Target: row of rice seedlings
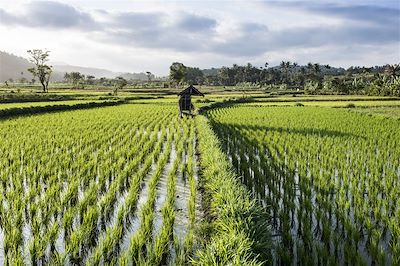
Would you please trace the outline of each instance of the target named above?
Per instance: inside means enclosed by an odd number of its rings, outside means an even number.
[[[95,206],[91,206],[85,214],[83,220],[82,224],[77,229],[72,232],[70,238],[66,244],[66,252],[68,256],[70,263],[75,264],[81,264],[85,254],[85,250],[92,246],[96,243],[98,234],[98,230],[97,225],[100,214],[98,208]]]
[[[76,186],[69,186],[64,201],[69,201],[70,197],[68,191],[71,191],[71,193],[74,193],[74,200],[73,204],[68,209],[68,206],[62,219],[65,232],[65,239],[67,243],[73,227],[73,221],[80,209],[81,211],[81,219],[83,218],[85,211],[91,206],[97,203],[98,198],[97,185],[93,182],[93,189],[87,191],[90,191],[84,194],[83,198],[79,202],[77,205],[78,198],[77,200],[78,180],[76,180],[72,183]],[[113,182],[108,191],[99,199],[100,211],[101,215],[104,216],[103,210],[102,206],[111,205],[113,200],[113,197],[109,195],[114,195],[118,192],[118,187],[123,182],[119,182],[115,181],[117,182]],[[148,143],[155,141],[155,138],[151,140],[145,138],[142,140]],[[132,160],[131,163],[138,164],[135,160]],[[131,164],[128,164],[128,169]],[[124,175],[119,175],[122,177]]]
[[[42,223],[38,223],[36,222],[32,225],[36,225],[40,224],[41,226],[45,225],[45,230],[32,230],[37,233],[33,236],[37,238],[42,240],[40,241],[33,240],[33,243],[37,243],[34,245],[30,245],[30,252],[32,255],[33,265],[35,262],[35,258],[39,257],[39,258],[43,259],[43,251],[46,247],[47,246],[47,242],[43,241],[43,240],[38,234],[38,232],[44,232],[43,235],[46,235],[46,231],[47,224],[46,219],[42,220]],[[80,206],[84,206],[86,201],[84,200],[80,202],[79,206]],[[57,208],[57,204],[53,204],[53,208]],[[97,194],[89,193],[89,195],[92,195],[92,199],[94,194],[94,196]],[[81,211],[83,207],[78,207]],[[34,228],[38,228],[40,227],[34,226],[32,227]],[[42,201],[42,203],[45,202],[47,203],[49,201]],[[42,216],[44,215],[42,210]],[[81,212],[82,217],[83,217],[82,212],[82,211]],[[54,229],[53,230],[50,232],[54,232]],[[71,214],[70,217],[72,218]],[[40,209],[43,210],[43,208]],[[54,235],[54,233],[53,234],[50,235]],[[84,199],[86,198],[85,196]],[[77,201],[76,199],[75,202]],[[36,244],[39,243],[41,244]]]
[[[287,246],[292,246],[294,243],[292,238],[290,234],[290,230],[289,221],[293,224],[294,206],[292,202],[294,197],[291,196],[291,188],[292,186],[290,182],[285,182],[283,185],[285,193],[284,194],[277,191],[274,192],[274,199],[283,199],[283,209],[290,211],[274,211],[278,208],[274,201],[272,205],[274,212],[273,218],[279,217],[279,230],[281,231],[282,245]],[[300,215],[301,220],[298,221],[299,224],[310,223],[310,226],[305,228],[311,228],[312,215],[313,209],[310,201],[310,204],[306,204],[305,210],[307,215],[305,216]],[[290,263],[291,259],[291,255],[287,251],[286,249],[279,249],[278,253],[282,262]],[[330,258],[325,258],[326,251],[327,249],[320,245],[317,251],[322,255],[318,256],[324,261]],[[245,165],[242,169],[247,169],[249,167],[256,171],[253,166],[249,166],[247,163],[247,158],[241,155],[241,165]],[[308,236],[304,239],[309,242],[313,237],[310,229],[304,231],[303,235]],[[316,230],[319,231],[319,223],[321,216],[318,216],[318,210],[316,214],[317,221],[317,225]],[[305,252],[301,252],[300,256],[306,255],[306,260],[310,258]],[[254,145],[251,143],[241,143],[244,145]],[[290,212],[292,212],[292,218],[290,218]],[[313,260],[309,260],[309,263],[313,263]],[[320,253],[321,247],[322,249],[323,253]],[[274,190],[270,189],[269,193]],[[302,213],[300,208],[299,214]],[[289,175],[285,171],[284,174]],[[244,178],[251,178],[248,176]],[[317,194],[318,199],[319,194]]]
[[[117,194],[120,190],[125,179],[129,177],[133,170],[138,166],[140,162],[154,146],[157,140],[156,134],[153,134],[149,141],[144,145],[145,149],[141,152],[139,156],[139,160],[133,160],[130,162],[136,166],[132,168],[129,163],[126,169],[130,169],[130,171],[125,173],[120,173],[117,177],[111,184],[109,189],[99,200],[89,207],[94,206],[99,213],[100,217],[105,217],[106,222],[110,219],[111,207],[115,205]],[[87,229],[83,222],[78,228],[71,233],[71,238],[67,240],[67,254],[71,257],[73,261],[75,260],[74,255],[80,255],[81,262],[84,256],[91,247],[95,246],[96,242],[89,242],[90,245],[86,245],[83,243],[84,239],[80,237],[84,235],[80,232]],[[77,240],[72,241],[72,236],[77,236]],[[72,246],[73,248],[68,249],[68,246]],[[76,252],[74,253],[69,252],[72,250]],[[98,233],[96,233],[96,238],[98,237]],[[143,169],[148,169],[150,166],[147,167]],[[104,224],[104,219],[100,219],[103,220],[102,224]],[[75,251],[79,250],[79,254]],[[110,210],[108,212],[105,210]],[[82,255],[82,251],[84,252]],[[96,225],[97,227],[97,220]]]
[[[28,247],[30,258],[31,265],[43,264],[46,260],[46,254],[48,258],[55,250],[55,242],[58,236],[59,224],[57,219],[61,210],[61,200],[58,196],[61,189],[61,185],[50,178],[49,187],[40,201],[32,202],[29,203],[29,213],[28,224],[30,228],[28,227],[32,234],[32,239],[25,239],[29,241]]]
[[[159,160],[157,162],[156,168],[153,173],[148,182],[149,182],[147,194],[147,199],[139,211],[138,215],[140,218],[140,227],[131,238],[127,249],[121,253],[118,259],[119,265],[126,265],[132,261],[135,265],[145,262],[144,254],[145,256],[146,241],[151,240],[152,236],[153,228],[154,206],[156,195],[157,184],[159,180],[163,170],[166,164],[171,152],[171,148],[173,140],[173,134],[170,134],[167,141],[165,149]]]
[[[131,162],[126,168],[127,172],[122,172],[117,178],[116,182],[112,182],[108,189],[107,196],[102,199],[99,203],[102,215],[105,217],[105,221],[107,222],[110,220],[113,209],[116,202],[118,193],[125,189],[124,184],[129,186],[129,181],[130,173],[133,173],[140,165],[145,159],[154,147],[157,141],[157,136],[154,132],[151,137],[149,142],[147,142],[142,146],[140,150],[138,149],[139,155],[133,160]]]
[[[48,263],[50,258],[46,258],[46,252],[47,246],[50,246],[50,251],[53,256],[59,253],[55,249],[54,244],[56,239],[58,235],[59,225],[57,222],[53,222],[49,227],[46,233],[44,238],[41,238],[40,235],[33,235],[33,237],[30,241],[28,245],[29,252],[31,265],[44,265]]]
[[[321,240],[326,243],[321,254],[318,249],[313,249],[323,256],[332,244],[328,236],[337,234],[340,232],[332,232],[332,227],[327,224],[336,224],[352,244],[345,247],[346,251],[355,250],[355,252],[345,254],[345,260],[351,262],[362,261],[356,247],[362,243],[357,227],[353,226],[348,222],[352,220],[359,226],[363,224],[363,217],[368,217],[372,208],[376,225],[384,231],[388,230],[388,225],[391,216],[387,219],[383,218],[382,210],[386,215],[392,215],[395,201],[391,200],[382,200],[381,195],[382,191],[387,195],[393,195],[393,186],[385,186],[384,183],[393,184],[394,179],[388,174],[397,172],[394,161],[398,161],[398,153],[394,150],[395,142],[378,144],[387,147],[388,153],[374,156],[371,160],[364,161],[359,159],[365,156],[369,151],[367,147],[376,144],[369,142],[360,152],[357,148],[364,143],[354,137],[345,135],[341,135],[352,140],[340,146],[329,146],[329,139],[324,138],[324,142],[309,142],[312,137],[310,130],[304,138],[291,138],[283,139],[287,134],[274,134],[272,141],[270,141],[268,154],[274,157],[275,164],[280,166],[286,176],[283,185],[285,193],[291,197],[283,199],[284,207],[278,207],[294,211],[291,192],[295,185],[300,185],[300,195],[305,196],[305,204],[300,204],[298,213],[302,213],[304,208],[305,213],[312,214],[306,216],[300,215],[299,224],[306,225],[313,219],[314,231],[321,235]],[[382,254],[382,233],[377,237],[370,238],[374,233],[370,231],[367,235],[367,245],[372,259],[381,263],[396,257],[389,254]],[[259,127],[251,130],[237,130],[232,126],[228,131],[232,135],[232,130],[256,140],[251,143],[241,143],[237,145],[259,145],[260,151],[266,140],[262,138],[266,131]],[[273,204],[279,204],[282,195],[275,190],[273,198]],[[290,176],[295,176],[296,167],[299,167],[300,177],[299,181],[292,182]],[[313,204],[307,199],[316,193],[318,204]],[[348,143],[360,143],[358,146],[353,147],[349,156],[348,147]],[[386,174],[385,182],[376,182],[382,172]],[[383,162],[389,162],[380,170],[374,166]],[[312,246],[311,240],[315,238],[313,233],[307,242]],[[335,156],[328,157],[322,155],[330,153]],[[275,187],[269,185],[269,194]],[[310,193],[310,188],[315,187],[315,192]],[[277,182],[279,191],[282,181]],[[339,170],[339,179],[334,173]],[[343,169],[351,169],[353,173],[345,171]],[[392,131],[394,129],[389,127],[384,130]],[[369,184],[369,188],[364,185],[366,180]],[[282,222],[289,218],[284,216]],[[257,165],[254,165],[253,169],[257,170]],[[365,171],[373,174],[365,175]],[[303,180],[309,180],[307,185]],[[240,115],[246,113],[241,110]],[[363,121],[368,123],[377,121]],[[232,144],[231,149],[236,150]],[[238,122],[238,117],[233,118]],[[276,173],[279,169],[273,169]],[[321,175],[321,171],[327,172]],[[358,175],[361,179],[355,179]],[[336,201],[337,206],[332,205]],[[334,241],[336,247],[338,241]],[[336,194],[331,192],[337,190]],[[278,173],[277,178],[281,179]],[[248,122],[245,118],[244,123]],[[368,189],[369,193],[364,192]]]
[[[199,150],[201,154],[200,163],[202,170],[202,174],[201,185],[204,190],[202,202],[209,211],[206,226],[211,230],[205,236],[206,242],[204,247],[196,252],[196,256],[191,262],[195,265],[262,265],[270,256],[271,241],[269,234],[268,217],[264,210],[257,205],[256,201],[251,199],[249,194],[245,187],[238,182],[237,176],[232,173],[230,164],[225,154],[221,151],[219,142],[217,137],[204,117],[199,117],[195,120],[197,121]]]
[[[78,207],[80,215],[77,216],[81,217],[81,221],[79,222],[82,222],[83,215],[87,208],[87,204],[88,200],[84,200],[90,198],[90,203],[89,205],[94,203],[94,199],[95,200],[97,196],[95,192],[96,192],[96,188],[95,187],[89,191],[88,196],[84,195],[83,200],[80,201]],[[46,244],[44,241],[41,241],[41,243],[45,248]],[[72,217],[75,215],[70,215],[66,217],[74,218]],[[71,229],[72,227],[72,219],[71,221]],[[67,230],[66,232],[68,232]]]
[[[111,114],[106,112],[96,112],[102,114],[102,118],[106,120],[94,125],[93,118],[86,119],[89,124],[67,123],[62,124],[57,121],[52,128],[45,133],[47,123],[25,124],[28,129],[20,130],[21,124],[16,127],[13,133],[17,135],[23,134],[34,128],[37,133],[18,139],[24,139],[23,143],[12,141],[7,136],[7,131],[1,131],[2,149],[7,156],[2,157],[1,164],[6,167],[0,176],[1,186],[7,191],[13,191],[17,196],[9,196],[5,194],[7,198],[4,202],[6,212],[10,213],[9,205],[14,204],[15,200],[25,193],[27,187],[32,187],[28,191],[25,203],[18,207],[20,211],[26,209],[25,218],[35,232],[38,239],[42,236],[55,231],[55,217],[71,206],[60,207],[56,190],[60,190],[60,186],[54,185],[54,181],[63,179],[69,183],[77,176],[82,177],[71,195],[70,199],[64,202],[77,202],[81,199],[80,192],[84,198],[84,191],[90,183],[90,177],[97,162],[97,158],[85,161],[94,149],[101,147],[105,140],[109,138],[109,134],[124,136],[128,135],[126,130],[129,123],[118,123],[119,129],[112,126],[111,120],[103,116]],[[6,246],[14,246],[6,235],[12,230],[6,228],[5,232]],[[70,119],[67,114],[58,114],[42,119],[45,120],[53,117]],[[11,219],[19,229],[23,224],[23,219]],[[122,141],[123,145],[127,138],[115,138],[110,146]],[[93,137],[98,141],[96,146],[91,144]],[[74,210],[69,217],[80,216]],[[141,124],[145,119],[139,117],[137,124]],[[100,132],[104,133],[95,137],[92,132]],[[100,150],[100,155],[106,157],[106,153]],[[65,169],[69,169],[67,174],[62,173]],[[39,116],[31,119],[42,120]],[[52,197],[56,197],[55,201],[50,202]],[[112,156],[118,156],[122,153],[116,153]],[[61,148],[67,152],[60,153]],[[83,124],[85,131],[80,130]],[[149,125],[154,121],[144,123]],[[21,216],[15,210],[16,216]],[[15,227],[13,224],[5,227]],[[6,123],[13,124],[13,120]],[[112,134],[117,131],[121,134]],[[22,252],[19,247],[19,251],[14,253]],[[68,132],[69,134],[58,134]],[[49,157],[56,154],[57,156]],[[18,145],[18,149],[14,149]]]
[[[184,151],[184,143],[188,137],[186,124],[184,124],[184,131],[177,145],[176,159],[173,163],[172,167],[167,177],[167,197],[165,202],[161,210],[163,219],[163,222],[160,231],[153,241],[148,241],[147,249],[147,253],[148,263],[151,265],[163,265],[167,264],[167,260],[170,255],[169,250],[169,246],[170,242],[173,238],[174,234],[173,229],[175,218],[176,179],[179,168],[183,170],[181,166],[182,155]],[[176,258],[178,261],[175,261],[176,264],[182,264],[179,263],[179,254],[177,254]],[[180,243],[176,243],[174,247],[179,247]]]
[[[23,261],[22,253],[23,243],[23,238],[22,231],[24,222],[23,219],[23,211],[25,203],[23,197],[21,197],[22,193],[22,187],[18,185],[20,182],[15,182],[16,187],[12,190],[4,192],[5,196],[2,203],[4,208],[3,210],[7,215],[2,218],[8,217],[6,219],[2,219],[3,223],[2,227],[4,234],[4,241],[3,246],[4,250],[5,262],[6,265],[13,265]]]
[[[126,232],[130,216],[135,210],[139,195],[140,185],[144,178],[148,173],[154,161],[160,156],[163,143],[166,137],[166,133],[164,130],[159,140],[158,144],[152,152],[150,156],[147,157],[143,166],[132,178],[131,185],[129,188],[124,204],[117,210],[117,218],[115,224],[107,229],[89,258],[87,259],[86,264],[89,265],[99,265],[102,259],[107,263],[111,263],[113,259],[117,258],[119,251],[119,244],[122,238],[124,232]],[[168,137],[167,143],[171,141],[171,137]],[[162,164],[161,159],[158,163]]]
[[[195,231],[196,211],[197,186],[196,181],[194,174],[194,157],[195,145],[194,147],[195,139],[195,128],[191,127],[190,129],[187,148],[187,161],[185,165],[184,170],[187,174],[190,193],[188,200],[188,229],[185,237],[183,249],[182,253],[182,263],[188,263],[191,256],[193,256],[194,240]]]
[[[44,252],[49,245],[50,249],[50,255],[54,253],[55,251],[54,243],[57,237],[58,223],[54,221],[52,226],[48,226],[50,221],[49,218],[53,216],[55,221],[58,212],[63,209],[68,207],[65,203],[69,203],[69,206],[75,205],[78,200],[77,189],[78,191],[78,183],[74,181],[72,188],[69,193],[67,192],[65,200],[63,205],[66,207],[60,207],[60,204],[56,196],[60,190],[60,182],[56,183],[54,182],[55,187],[51,186],[50,189],[47,189],[45,195],[38,204],[42,219],[39,223],[36,222],[32,223],[32,228],[33,238],[29,246],[29,250],[31,255],[31,260],[32,264],[36,264],[39,261],[43,261],[44,257]],[[86,206],[94,203],[97,196],[97,189],[96,185],[91,181],[92,185],[84,195],[78,206],[79,211],[78,212],[82,222],[84,211],[85,213],[87,208]],[[67,234],[72,230],[72,215],[70,215],[71,220],[70,224],[64,232]],[[84,168],[80,173],[87,175]],[[49,185],[52,185],[52,179],[49,179]],[[35,204],[31,204],[30,207],[38,206]],[[45,228],[42,230],[37,230],[41,227]],[[56,199],[56,201],[51,201],[51,199]],[[65,221],[64,219],[64,224],[69,224]],[[30,220],[36,221],[35,218]],[[40,227],[36,226],[40,223]],[[76,194],[71,194],[72,191]],[[55,176],[50,177],[54,178]],[[34,217],[34,215],[30,216]],[[48,241],[44,240],[48,239]]]

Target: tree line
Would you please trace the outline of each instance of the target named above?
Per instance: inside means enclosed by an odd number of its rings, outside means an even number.
[[[331,67],[330,65],[322,65],[318,63],[308,63],[307,65],[301,66],[294,62],[286,61],[282,61],[278,66],[269,67],[268,62],[262,67],[256,67],[249,63],[243,66],[235,64],[230,67],[225,66],[219,69],[212,71],[201,70],[198,68],[185,66],[183,63],[176,62],[171,65],[169,79],[177,84],[185,83],[187,84],[217,86],[235,86],[240,87],[247,86],[257,88],[264,88],[270,90],[304,90],[305,93],[312,94],[359,94],[400,96],[400,64],[388,65],[372,67],[349,67],[348,69]]]
[[[228,86],[247,87],[271,90],[301,90],[308,94],[363,94],[389,96],[400,96],[400,64],[369,67],[334,68],[329,65],[322,65],[318,63],[310,63],[302,66],[290,61],[282,61],[278,66],[270,67],[267,61],[263,67],[256,67],[249,63],[243,66],[235,64],[230,67],[225,66],[219,69],[208,70],[202,70],[196,67],[189,67],[179,62],[172,63],[170,67],[169,82],[168,86],[172,84],[179,85],[186,84],[216,86]],[[113,79],[101,78],[97,79],[91,75],[86,76],[78,72],[71,72],[64,75],[65,81],[71,83],[73,88],[82,89],[87,85],[93,85],[114,86],[114,94],[129,84],[125,78],[119,77]],[[43,92],[47,92],[52,69],[47,63],[49,59],[49,51],[36,49],[28,50],[30,60],[35,66],[27,70],[41,82]],[[154,76],[151,72],[146,72],[150,84]]]

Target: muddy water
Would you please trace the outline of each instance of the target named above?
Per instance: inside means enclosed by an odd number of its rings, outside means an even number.
[[[131,238],[139,228],[140,226],[140,219],[137,214],[137,211],[134,216],[131,220],[130,225],[126,231],[121,244],[121,250],[126,250],[129,246],[130,240]],[[142,182],[140,191],[136,210],[140,210],[145,203],[147,198],[148,184],[148,180],[149,178],[152,174],[155,168],[155,163],[153,163],[152,168],[152,169],[146,176]],[[115,217],[114,220],[116,219]]]
[[[175,206],[176,210],[176,214],[174,226],[174,236],[178,240],[175,246],[172,242],[169,243],[170,257],[170,265],[174,265],[182,263],[178,259],[183,253],[185,238],[189,232],[190,228],[189,219],[189,200],[191,196],[190,185],[187,174],[181,172],[177,176]],[[197,186],[199,179],[199,173],[200,167],[198,164],[199,157],[196,153],[197,138],[196,140],[196,136],[193,140],[193,177]],[[195,210],[195,224],[200,223],[204,216],[204,214],[201,203],[201,195],[196,189]],[[188,153],[187,150],[182,156],[182,162],[187,163],[188,161]],[[196,251],[196,246],[192,246],[192,252]]]
[[[155,212],[153,223],[153,237],[155,237],[159,232],[162,226],[162,215],[161,210],[163,206],[167,196],[167,180],[168,174],[170,171],[177,156],[177,153],[175,144],[173,143],[171,146],[171,151],[169,159],[163,171],[159,181],[157,185],[156,200],[155,199],[154,214]]]
[[[57,252],[61,254],[63,254],[65,251],[65,244],[64,233],[65,235],[64,229],[61,229],[59,232],[58,236],[55,243],[55,247]]]
[[[174,233],[178,238],[179,240],[183,241],[188,229],[188,201],[190,197],[190,190],[187,173],[181,171],[178,175],[176,181],[176,195],[175,202],[176,214],[174,226]],[[182,155],[182,161],[187,167],[188,159],[188,151],[186,150]]]
[[[183,175],[179,175],[177,179],[175,204],[176,208],[176,216],[174,226],[174,234],[181,240],[183,240],[186,234],[188,225],[188,201],[190,197],[190,192],[189,183],[185,180]]]
[[[194,178],[196,182],[196,188],[195,211],[195,224],[199,224],[203,221],[204,215],[204,211],[202,207],[202,196],[199,191],[198,189],[200,170],[200,164],[199,166],[200,159],[197,153],[197,138],[195,137],[194,141],[193,139],[194,144],[194,146],[193,144],[195,150],[194,155],[194,161],[193,159],[194,165]],[[194,251],[197,247],[193,247]]]
[[[24,258],[24,262],[27,264],[31,263],[30,262],[29,243],[30,240],[33,239],[32,229],[30,225],[30,224],[25,223],[25,224],[22,229],[22,234],[24,246],[23,249],[22,254]]]

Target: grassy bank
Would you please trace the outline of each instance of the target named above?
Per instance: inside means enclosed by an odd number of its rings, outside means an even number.
[[[101,101],[78,103],[54,104],[41,106],[15,107],[10,108],[6,109],[0,109],[0,118],[7,118],[17,116],[51,112],[64,111],[71,110],[86,109],[99,107],[106,106],[112,106],[121,104],[127,102],[123,100],[119,100],[117,101]]]
[[[226,155],[221,151],[219,142],[216,136],[212,130],[206,118],[202,116],[197,116],[198,138],[198,145],[200,154],[201,178],[201,186],[203,190],[203,201],[204,209],[208,211],[206,215],[205,229],[207,238],[204,248],[200,250],[196,253],[196,258],[193,262],[194,265],[262,265],[268,261],[270,256],[271,241],[269,235],[269,220],[265,211],[251,198],[249,193],[244,186],[240,184],[238,177],[233,174],[230,164]]]

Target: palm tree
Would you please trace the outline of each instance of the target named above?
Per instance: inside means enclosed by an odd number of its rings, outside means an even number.
[[[289,82],[289,70],[291,66],[291,62],[290,61],[284,62],[286,61],[282,61],[280,64],[280,68],[283,69],[284,69],[285,75],[285,83],[288,84]]]
[[[314,63],[313,66],[314,74],[317,75],[321,72],[320,64],[316,63]]]
[[[393,77],[393,78],[397,76],[399,71],[400,71],[400,64],[396,64],[392,65],[387,64],[385,67],[385,71],[389,77]]]
[[[363,67],[365,66],[361,67],[361,70],[363,74],[368,73],[370,73],[372,69],[371,67]]]
[[[306,68],[302,66],[300,69],[300,76],[299,74],[300,84],[303,88],[304,86],[304,85],[306,78]]]
[[[309,80],[314,80],[315,76],[314,75],[314,64],[312,62],[308,62],[310,63],[307,63],[306,70],[307,68],[307,75]]]

